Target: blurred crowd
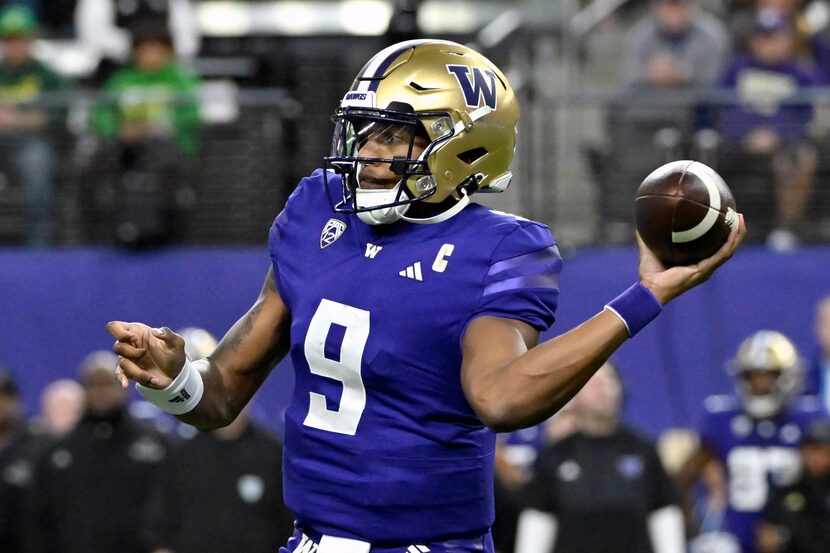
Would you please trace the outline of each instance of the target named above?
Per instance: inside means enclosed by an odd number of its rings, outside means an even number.
[[[201,37],[194,4],[189,0],[20,0],[0,2],[0,205],[18,205],[26,211],[25,241],[34,246],[62,243],[118,243],[129,246],[158,245],[182,240],[182,231],[206,175],[206,158],[218,158],[216,151],[206,155],[205,91],[211,76],[197,71],[206,37]],[[664,161],[691,157],[715,167],[730,186],[749,223],[749,238],[781,251],[830,239],[830,190],[821,184],[830,171],[830,4],[826,0],[646,0],[626,3],[627,34],[614,64],[618,87],[609,95],[602,144],[587,148],[586,160],[595,189],[600,243],[631,243],[631,197],[643,177]],[[283,43],[250,42],[251,54],[275,71],[293,75],[282,85],[302,108],[306,134],[330,133],[323,115],[328,114],[354,68],[319,66],[333,76],[324,83],[337,93],[324,91],[322,79],[301,90],[303,58],[295,56],[297,67],[287,65],[293,54]],[[242,144],[253,160],[239,159],[240,173],[226,178],[270,179],[278,200],[293,183],[293,177],[310,171],[327,152],[314,148],[279,164],[277,174],[268,166],[246,176],[241,166],[259,164],[261,137],[244,137]],[[411,6],[395,13],[385,40],[417,37],[417,2],[394,3]],[[67,240],[57,213],[64,208],[84,212],[75,237]],[[220,47],[232,54],[221,67],[243,71],[245,40]],[[279,135],[289,149],[299,147],[290,130],[265,130],[273,138]],[[303,136],[300,144],[325,145],[325,137]],[[68,208],[66,189],[76,194]],[[581,59],[586,66],[599,60]],[[279,156],[274,147],[263,151]],[[506,55],[495,48],[491,56]],[[239,77],[238,86],[251,84]]]
[[[97,227],[114,212],[126,213],[106,229],[122,244],[164,243],[175,235],[176,208],[187,194],[189,172],[195,164],[199,148],[198,78],[186,65],[198,48],[198,34],[192,7],[187,0],[144,1],[84,0],[37,2],[0,2],[0,172],[4,188],[21,188],[25,197],[28,244],[41,247],[54,242],[56,186],[70,168],[86,167],[85,178],[94,184],[83,188],[81,201],[93,214],[87,225]],[[89,63],[87,70],[72,74],[71,65],[58,61],[64,44],[73,44]],[[70,133],[73,118],[82,120],[79,124],[87,133]],[[77,102],[83,93],[94,93],[90,106]],[[43,47],[42,38],[50,39],[51,49]],[[83,106],[79,113],[70,113],[68,108]]]
[[[828,85],[830,81],[830,4],[822,0],[730,0],[715,5],[696,0],[653,0],[649,12],[629,30],[620,75],[621,93],[609,116],[609,151],[598,159],[596,172],[609,197],[605,212],[610,222],[627,220],[629,198],[610,195],[615,175],[629,175],[636,180],[655,166],[655,159],[693,158],[715,167],[729,184],[749,222],[750,239],[765,239],[770,247],[787,251],[806,241],[824,240],[818,225],[827,223],[830,194],[822,183],[830,168],[827,116]],[[630,190],[637,183],[626,183]]]

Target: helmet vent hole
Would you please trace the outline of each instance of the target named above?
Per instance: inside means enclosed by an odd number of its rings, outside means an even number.
[[[486,149],[482,147],[478,147],[461,153],[456,156],[462,161],[468,164],[472,164],[473,163],[488,153]]]
[[[417,91],[422,91],[426,90],[426,87],[424,87],[413,81],[409,83],[409,86]]]

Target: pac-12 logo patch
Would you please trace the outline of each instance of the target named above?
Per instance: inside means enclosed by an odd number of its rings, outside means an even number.
[[[321,233],[320,240],[320,245],[321,249],[330,245],[336,241],[343,233],[347,226],[345,222],[333,218],[328,220]]]

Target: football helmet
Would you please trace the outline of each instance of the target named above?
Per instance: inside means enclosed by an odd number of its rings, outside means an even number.
[[[766,418],[779,413],[784,407],[800,390],[802,383],[801,363],[796,348],[787,337],[777,331],[763,330],[750,336],[742,342],[733,361],[733,366],[737,380],[737,392],[748,414],[755,418]],[[773,373],[775,382],[763,393],[754,390],[750,376],[755,373]]]
[[[507,188],[512,177],[509,167],[514,153],[519,109],[513,90],[500,70],[481,54],[460,44],[438,40],[412,40],[393,45],[376,54],[361,70],[333,115],[335,126],[331,155],[324,160],[327,187],[334,211],[356,213],[367,224],[386,224],[402,219],[419,223],[433,223],[445,220],[459,212],[469,201],[469,196],[476,192],[500,192]],[[391,158],[370,157],[361,151],[371,136],[391,130],[409,141],[408,155]],[[361,187],[360,173],[365,165],[386,163],[400,179],[394,187]],[[439,214],[430,217],[414,218],[405,215],[415,201],[434,205],[429,211]],[[342,199],[331,192],[327,181],[332,171],[342,176]],[[420,155],[413,151],[417,136],[427,144]]]

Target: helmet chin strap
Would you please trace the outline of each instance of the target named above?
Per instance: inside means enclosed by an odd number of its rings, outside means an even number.
[[[458,190],[462,197],[452,207],[432,217],[420,218],[414,218],[404,216],[412,204],[404,204],[356,212],[358,217],[365,224],[373,225],[388,224],[401,220],[415,224],[436,224],[447,220],[456,215],[470,203],[470,193],[467,186],[459,186]],[[381,206],[395,202],[398,198],[400,187],[403,186],[403,181],[399,181],[397,185],[389,189],[362,189],[358,187],[355,192],[355,206],[361,208],[370,208],[375,205]],[[355,177],[359,183],[360,173],[364,167],[362,163],[358,163]],[[477,177],[473,182],[477,184],[481,179]]]
[[[470,202],[470,198],[467,192],[464,188],[460,188],[460,192],[462,196],[454,206],[434,216],[425,218],[415,218],[407,217],[402,214],[400,215],[400,219],[415,224],[433,224],[442,222],[449,219],[457,214],[467,206]]]

